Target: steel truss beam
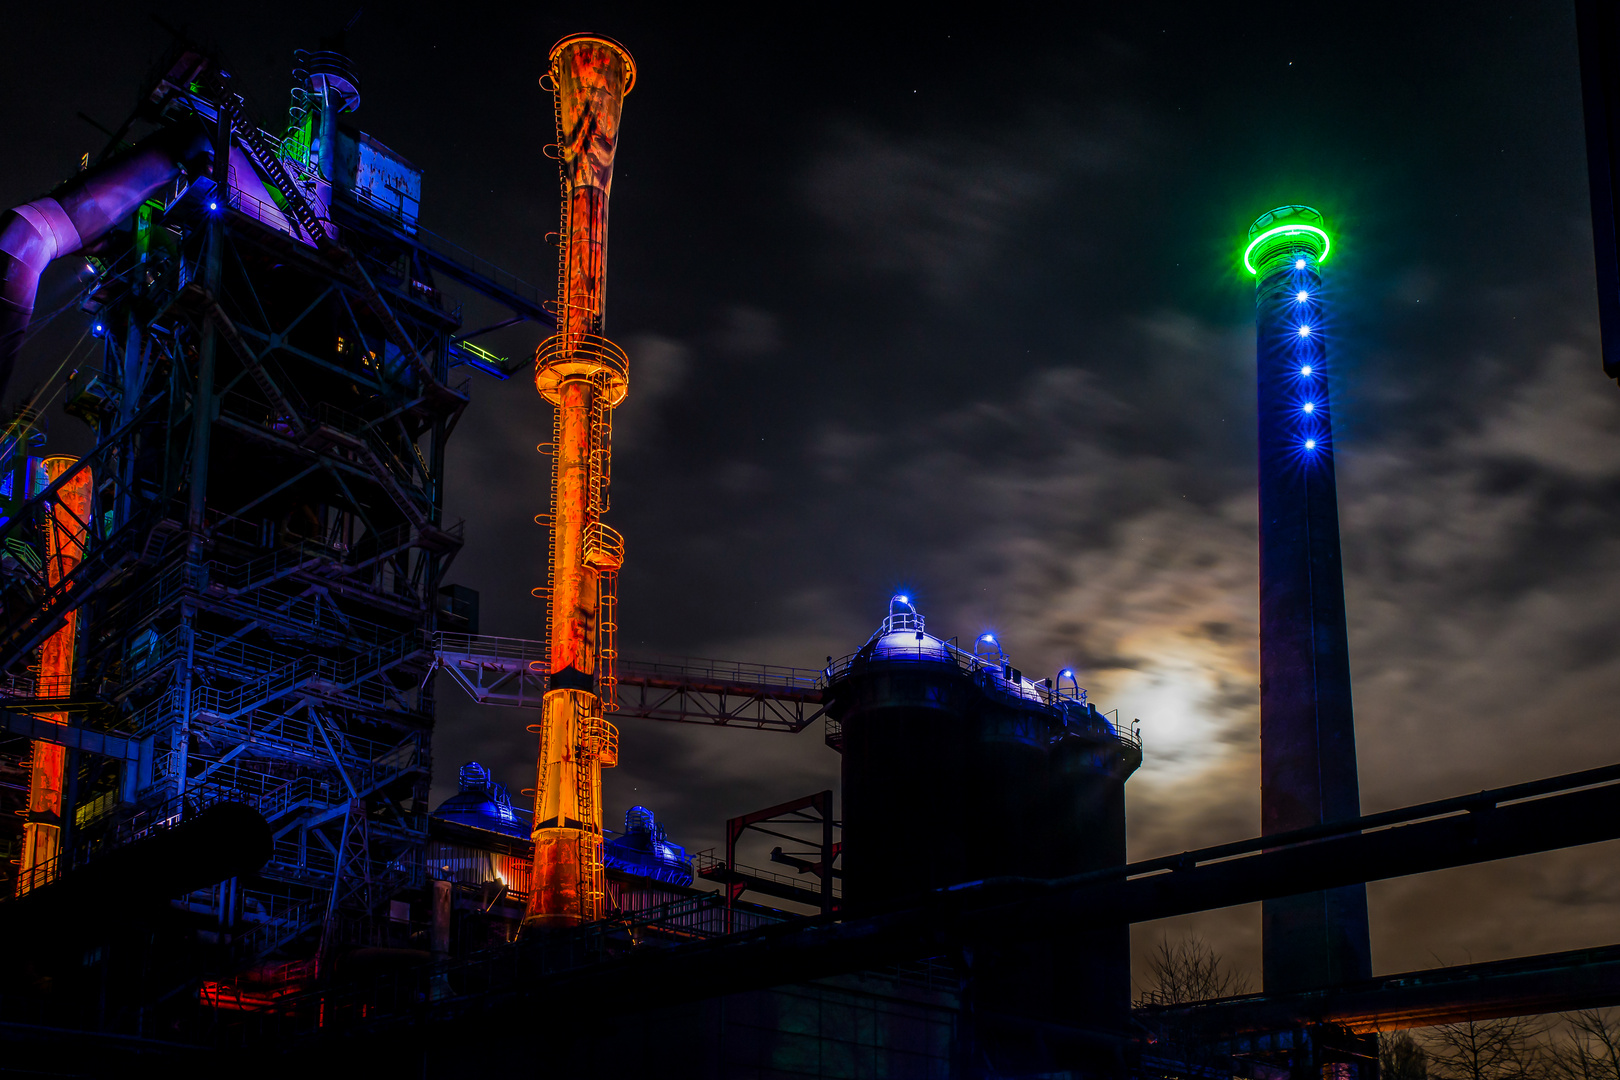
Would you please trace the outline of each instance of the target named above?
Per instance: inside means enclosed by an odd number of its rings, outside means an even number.
[[[822,673],[816,670],[693,659],[662,661],[617,661],[617,716],[796,733],[823,715]],[[546,689],[544,668],[550,654],[546,643],[524,639],[438,633],[433,640],[437,665],[478,704],[539,709]]]

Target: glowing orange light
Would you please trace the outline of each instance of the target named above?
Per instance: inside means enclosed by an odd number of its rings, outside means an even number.
[[[612,412],[628,391],[628,362],[622,350],[603,335],[607,217],[622,102],[635,80],[634,62],[623,48],[606,38],[576,34],[552,48],[546,79],[555,93],[563,220],[556,333],[536,350],[536,389],[554,408],[552,479],[548,584],[537,591],[549,604],[549,688],[543,701],[537,769],[533,877],[527,900],[525,926],[570,925],[603,917],[606,895],[602,858],[601,769],[617,763],[617,731],[603,717],[612,708],[616,577],[623,560],[623,538],[603,522],[610,476]]]
[[[63,789],[66,777],[66,749],[58,743],[36,740],[32,747],[28,812],[16,890],[18,896],[52,879],[58,872],[63,816]],[[82,562],[91,509],[92,477],[90,468],[81,470],[58,491],[45,528],[47,550],[46,569],[48,584],[55,587]],[[76,637],[77,611],[68,613],[63,624],[41,647],[37,692],[40,697],[68,697],[71,693]],[[77,460],[70,457],[50,457],[42,462],[48,483],[57,481]],[[41,718],[49,722],[66,725],[68,715],[54,712]]]

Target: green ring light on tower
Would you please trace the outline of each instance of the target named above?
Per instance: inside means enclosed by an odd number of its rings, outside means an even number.
[[[1325,262],[1331,249],[1331,238],[1323,226],[1325,222],[1320,212],[1308,206],[1291,205],[1275,209],[1262,216],[1250,227],[1248,244],[1243,256],[1244,265],[1251,274],[1258,275],[1261,267],[1284,250],[1305,247],[1312,249],[1315,262]]]

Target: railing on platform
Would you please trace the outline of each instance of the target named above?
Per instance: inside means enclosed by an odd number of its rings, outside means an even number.
[[[821,673],[825,686],[866,670],[894,665],[923,665],[952,668],[969,678],[988,694],[1062,711],[1072,726],[1078,718],[1084,730],[1139,751],[1142,747],[1139,729],[1120,725],[1117,710],[1105,715],[1087,702],[1086,692],[1077,686],[1065,686],[1052,680],[1034,681],[1026,678],[1001,656],[978,655],[961,649],[951,642],[931,637],[918,631],[913,635],[896,633],[877,638],[857,652],[832,661]],[[830,718],[827,727],[827,743],[839,749],[842,737],[842,727]]]
[[[729,873],[769,882],[807,892],[819,892],[822,880],[814,874],[809,872],[797,875],[788,875],[743,864],[728,865],[715,848],[700,850],[694,856],[694,866],[698,877],[707,880],[723,881]],[[835,897],[842,893],[835,880],[832,892]]]

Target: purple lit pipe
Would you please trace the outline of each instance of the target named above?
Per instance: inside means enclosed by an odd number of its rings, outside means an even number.
[[[210,143],[199,127],[180,125],[159,131],[127,151],[74,177],[49,195],[0,214],[0,397],[4,392],[32,316],[40,277],[49,262],[96,243],[112,226],[185,171],[196,172],[211,159]]]

